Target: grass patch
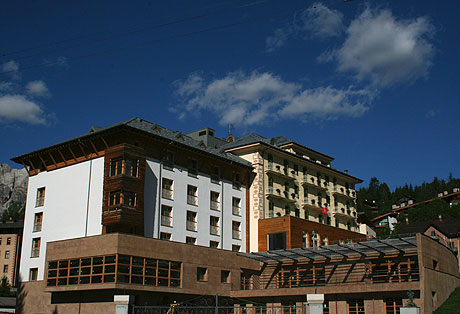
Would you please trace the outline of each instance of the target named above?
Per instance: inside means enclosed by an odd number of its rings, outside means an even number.
[[[460,313],[460,287],[457,287],[451,294],[447,300],[432,314],[456,314]]]

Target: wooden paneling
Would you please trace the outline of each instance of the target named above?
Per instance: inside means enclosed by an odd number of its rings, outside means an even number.
[[[259,220],[258,225],[259,223],[258,247],[259,251],[268,251],[267,242],[267,235],[275,233],[286,232],[286,248],[298,248],[302,247],[303,241],[303,232],[311,233],[314,230],[319,234],[328,238],[330,244],[336,244],[339,240],[352,239],[357,239],[362,240],[366,239],[366,235],[314,222],[291,216],[287,216],[283,217],[279,217]]]

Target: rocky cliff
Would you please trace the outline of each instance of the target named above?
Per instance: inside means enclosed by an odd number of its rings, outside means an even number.
[[[25,203],[27,189],[28,177],[28,173],[24,168],[20,169],[12,169],[9,165],[5,164],[0,164],[0,213],[7,209],[12,202],[16,202]]]

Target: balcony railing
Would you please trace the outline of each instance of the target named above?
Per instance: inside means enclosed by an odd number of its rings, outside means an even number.
[[[162,197],[168,199],[172,199],[173,193],[173,191],[168,189],[163,188],[162,191]]]
[[[168,216],[161,216],[161,225],[164,226],[172,226],[172,217]]]
[[[190,231],[196,231],[197,229],[197,223],[198,222],[194,221],[187,220],[186,225],[186,229]]]
[[[239,239],[237,240],[241,239],[241,232],[238,230],[232,230],[232,239]]]
[[[236,206],[232,206],[232,214],[238,216],[242,215],[241,214],[241,210],[240,207]]]
[[[211,201],[210,204],[210,208],[213,210],[219,210],[219,202],[215,201]]]
[[[41,248],[33,248],[31,253],[31,257],[39,257],[40,249]]]
[[[36,222],[35,224],[34,222],[33,232],[40,232],[42,229],[42,223],[40,222]]]
[[[194,205],[198,204],[197,203],[197,197],[194,195],[187,195],[187,204]]]
[[[220,182],[220,179],[218,175],[211,175],[211,182],[217,184],[221,183]]]
[[[210,229],[210,234],[213,235],[219,235],[219,227],[217,226],[212,226],[211,224]]]

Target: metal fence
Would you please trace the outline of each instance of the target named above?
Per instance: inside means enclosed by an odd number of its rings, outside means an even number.
[[[132,309],[132,314],[304,314],[305,310],[304,306],[300,306],[296,307],[295,305],[289,306],[273,306],[269,305],[255,306],[242,306],[238,305],[232,306],[186,306],[182,305],[162,306],[140,306],[134,305]]]

